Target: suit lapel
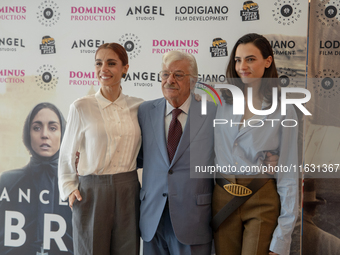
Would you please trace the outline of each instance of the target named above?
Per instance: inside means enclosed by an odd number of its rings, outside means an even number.
[[[164,120],[166,100],[163,97],[163,99],[154,103],[154,108],[150,111],[152,125],[154,134],[155,134],[156,142],[163,157],[165,162],[169,165],[170,165],[169,159],[167,151],[167,147],[165,139],[165,120]]]
[[[185,128],[177,148],[176,152],[172,161],[171,166],[175,164],[176,162],[188,148],[193,140],[194,139],[201,128],[206,119],[206,115],[201,115],[200,109],[201,110],[200,104],[201,103],[196,101],[194,97],[192,95],[190,107],[186,124]]]

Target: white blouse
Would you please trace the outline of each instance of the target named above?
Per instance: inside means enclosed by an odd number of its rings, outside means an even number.
[[[132,171],[136,169],[136,160],[141,144],[141,133],[137,118],[137,113],[139,105],[144,101],[140,98],[130,97],[121,93],[119,97],[113,102],[105,99],[100,90],[96,94],[83,97],[77,100],[71,104],[68,116],[66,129],[61,146],[60,151],[58,172],[59,184],[59,189],[62,199],[66,200],[73,191],[78,188],[79,181],[78,175],[84,176],[89,175],[106,175]],[[75,167],[76,151],[80,151],[80,156],[77,171]]]

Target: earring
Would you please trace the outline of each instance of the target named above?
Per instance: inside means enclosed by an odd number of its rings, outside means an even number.
[[[123,73],[122,76],[122,78],[126,78],[126,73]]]

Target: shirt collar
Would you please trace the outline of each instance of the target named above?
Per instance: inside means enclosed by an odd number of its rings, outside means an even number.
[[[179,107],[178,108],[182,110],[185,114],[189,114],[188,113],[190,107],[191,99],[191,94],[190,94],[186,101]],[[167,101],[166,106],[166,115],[164,116],[168,116],[171,113],[173,109],[175,109],[167,100],[166,103]]]
[[[95,93],[95,97],[98,103],[101,108],[102,109],[103,109],[111,105],[112,104],[116,105],[121,108],[123,108],[126,106],[126,102],[125,99],[126,95],[123,94],[121,89],[119,97],[113,102],[112,102],[104,97],[101,92],[101,89],[100,89]]]

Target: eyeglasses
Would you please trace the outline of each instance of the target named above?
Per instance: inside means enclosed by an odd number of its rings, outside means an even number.
[[[174,77],[177,81],[179,81],[183,80],[185,76],[189,76],[192,74],[186,74],[182,71],[168,72],[170,71],[163,71],[159,72],[159,73],[162,80],[167,80],[170,76],[172,73]]]

